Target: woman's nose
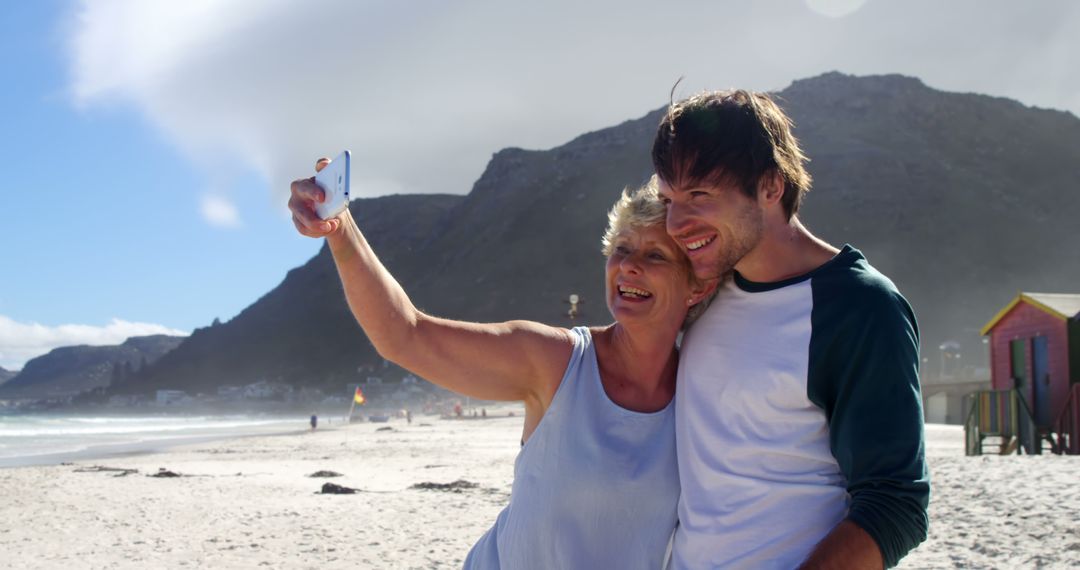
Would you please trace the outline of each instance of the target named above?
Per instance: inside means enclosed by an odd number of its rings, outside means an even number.
[[[636,274],[641,272],[641,268],[637,254],[631,254],[624,257],[620,262],[620,268],[627,273],[634,273]]]

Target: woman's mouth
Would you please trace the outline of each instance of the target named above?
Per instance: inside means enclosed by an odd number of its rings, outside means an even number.
[[[652,294],[642,289],[631,286],[623,285],[618,285],[618,292],[620,296],[627,299],[640,300],[650,298]]]

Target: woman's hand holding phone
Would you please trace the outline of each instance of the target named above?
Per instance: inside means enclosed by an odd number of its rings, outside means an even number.
[[[315,177],[293,180],[290,189],[290,198],[288,204],[295,227],[303,235],[315,238],[325,237],[337,231],[342,225],[346,216],[350,216],[346,199],[344,208],[334,216],[324,220],[317,212],[326,199],[327,193],[316,181]],[[318,174],[331,164],[331,159],[323,157],[318,160],[315,167]],[[346,169],[346,178],[348,173]]]

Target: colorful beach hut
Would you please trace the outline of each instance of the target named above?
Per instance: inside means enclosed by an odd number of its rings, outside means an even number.
[[[992,390],[974,393],[969,400],[969,415],[965,427],[968,432],[968,454],[981,454],[981,441],[988,436],[998,436],[1002,453],[1015,449],[1038,455],[1046,444],[1052,452],[1080,454],[1080,294],[1033,293],[1022,292],[998,312],[980,331],[989,339]]]

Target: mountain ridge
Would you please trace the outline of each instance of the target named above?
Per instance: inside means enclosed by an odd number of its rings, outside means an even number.
[[[936,91],[914,78],[897,75],[853,76],[833,72],[796,81],[776,94],[794,122],[815,182],[799,216],[817,235],[838,246],[848,242],[864,252],[871,263],[895,281],[914,306],[920,322],[925,356],[946,339],[960,339],[973,350],[980,345],[976,330],[1020,289],[1069,292],[1080,279],[1080,257],[1066,235],[1071,212],[1080,212],[1080,200],[1066,192],[1080,177],[1080,121],[1070,113],[1028,107],[1001,97]],[[640,184],[652,173],[648,150],[664,108],[575,138],[548,151],[507,148],[496,152],[468,195],[404,195],[354,201],[350,208],[375,250],[420,308],[444,317],[483,321],[525,318],[562,326],[609,323],[603,292],[603,260],[598,248],[608,209],[624,187]],[[143,392],[158,387],[201,389],[228,382],[262,379],[336,387],[364,379],[381,361],[349,314],[325,243],[319,253],[229,322],[197,330],[176,349],[117,389]],[[565,317],[566,297],[573,292],[583,297],[584,318],[573,323]],[[972,364],[981,360],[965,349]]]
[[[133,374],[137,370],[151,364],[180,344],[185,337],[162,335],[148,335],[128,338],[122,344],[101,346],[81,345],[58,347],[45,354],[29,360],[20,371],[7,381],[0,385],[0,398],[21,398],[36,399],[65,398],[96,389],[107,387],[116,379]]]

